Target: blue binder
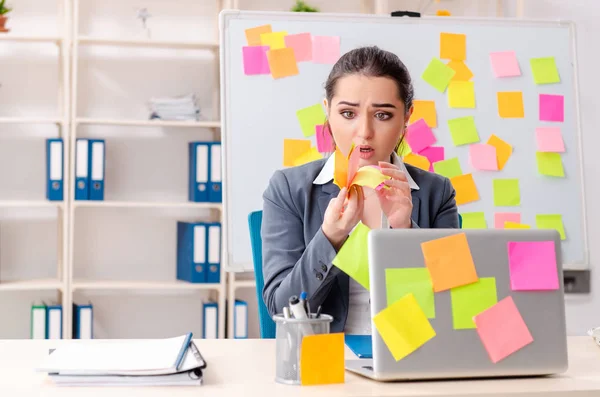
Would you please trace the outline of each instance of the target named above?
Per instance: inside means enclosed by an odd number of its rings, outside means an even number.
[[[62,339],[62,306],[59,304],[51,304],[46,306],[46,339]]]
[[[88,173],[90,177],[89,200],[95,200],[99,201],[104,200],[105,169],[105,140],[101,139],[89,139],[89,168]]]
[[[189,170],[188,175],[189,179],[188,190],[188,200],[194,202],[209,202],[209,160],[210,144],[207,142],[189,142]]]
[[[90,304],[84,305],[80,305],[73,303],[73,339],[93,339],[93,306]]]
[[[209,201],[214,203],[218,203],[222,202],[222,184],[221,161],[221,143],[210,143],[210,164],[209,171],[210,169],[209,188]]]
[[[204,302],[203,305],[203,330],[202,337],[205,339],[218,339],[218,304],[215,302]]]
[[[186,281],[192,283],[205,283],[207,279],[207,261],[206,257],[207,253],[207,225],[204,223],[192,223],[179,221],[177,225],[177,279],[181,281]]]
[[[88,139],[77,139],[76,144],[75,178],[75,200],[89,200],[89,185],[90,181],[89,174],[89,143]]]
[[[46,198],[51,201],[62,201],[63,199],[64,164],[63,160],[64,154],[63,138],[57,138],[55,139],[46,139],[46,158],[47,162],[46,173]]]
[[[234,304],[234,328],[233,326],[234,339],[248,339],[248,307],[247,302],[240,300],[236,300]]]
[[[208,264],[208,270],[206,282],[211,283],[220,283],[221,265],[221,223],[208,223],[206,225],[208,230],[207,234],[206,247],[207,251],[206,256]]]

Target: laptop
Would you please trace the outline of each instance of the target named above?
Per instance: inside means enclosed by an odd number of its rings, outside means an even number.
[[[489,229],[482,230],[472,229],[378,229],[370,232],[368,237],[371,310],[371,318],[387,307],[386,280],[386,269],[425,267],[421,243],[459,233],[465,233],[478,277],[495,278],[497,301],[511,296],[533,339],[530,343],[494,364],[476,329],[454,329],[451,295],[449,290],[434,293],[434,317],[428,319],[436,335],[411,353],[397,361],[373,324],[372,343],[372,359],[346,360],[346,370],[379,381],[506,377],[547,375],[565,372],[568,366],[563,280],[559,233],[555,230]],[[553,290],[515,291],[511,289],[507,243],[524,241],[554,241],[558,278],[558,288]]]

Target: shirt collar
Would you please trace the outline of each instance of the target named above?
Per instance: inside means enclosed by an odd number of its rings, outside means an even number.
[[[328,183],[333,180],[334,169],[335,165],[335,151],[328,159],[321,171],[318,175],[313,182],[313,184],[322,185]],[[397,165],[405,174],[407,178],[409,185],[412,190],[419,190],[419,187],[411,176],[401,158],[394,152],[392,155],[392,164]]]

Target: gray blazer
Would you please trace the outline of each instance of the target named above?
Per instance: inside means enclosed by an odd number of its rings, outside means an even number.
[[[328,204],[339,193],[339,189],[332,181],[322,184],[313,183],[326,163],[326,158],[300,166],[276,171],[271,178],[268,186],[263,195],[262,245],[264,286],[263,299],[271,315],[281,313],[290,296],[306,291],[313,313],[321,304],[322,312],[334,316],[330,332],[343,332],[346,321],[349,303],[349,276],[331,264],[337,253],[322,231],[321,227]],[[413,206],[412,215],[413,227],[428,228],[458,228],[458,214],[455,198],[455,191],[448,178],[408,165],[401,164],[418,187],[411,189]]]

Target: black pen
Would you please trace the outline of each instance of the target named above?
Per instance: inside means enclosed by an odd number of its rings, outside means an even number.
[[[320,316],[321,310],[321,306],[320,304],[317,310],[315,318],[319,318]]]

